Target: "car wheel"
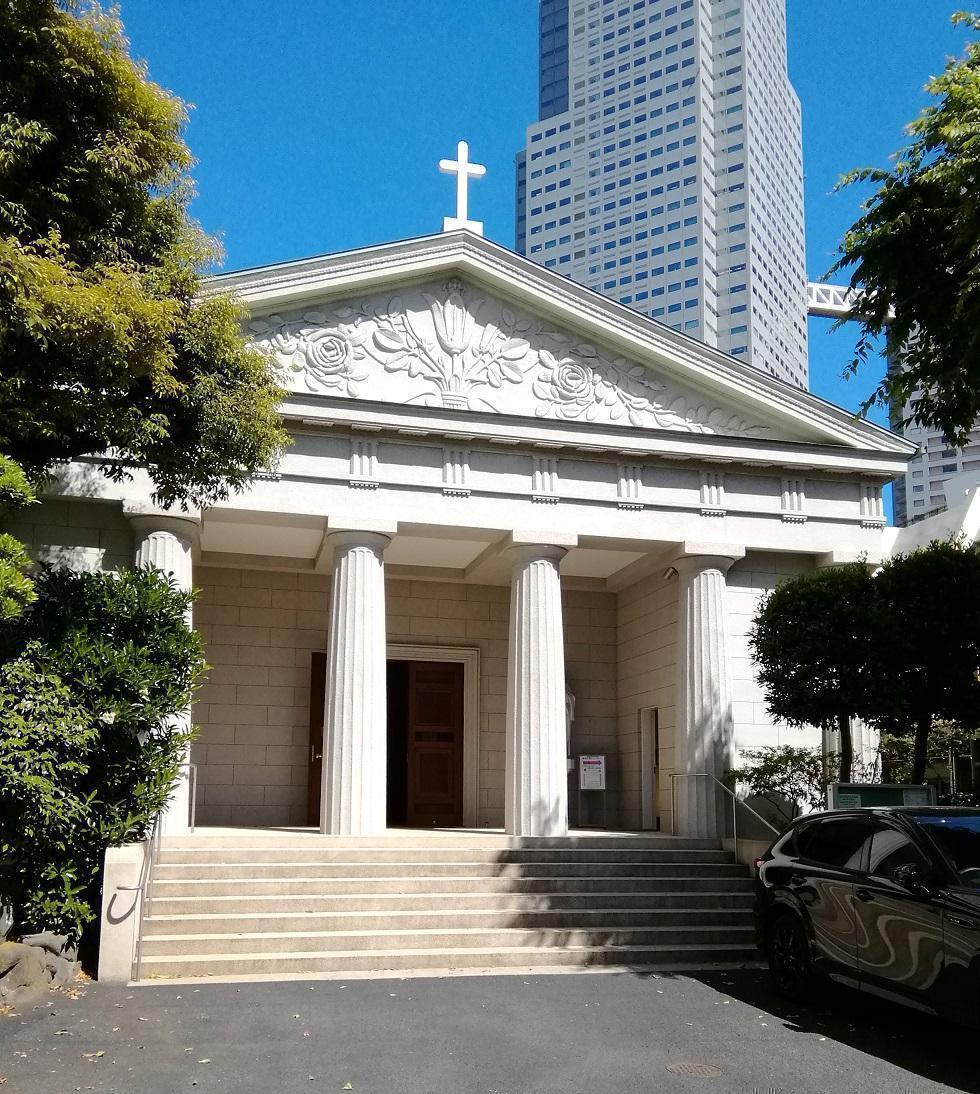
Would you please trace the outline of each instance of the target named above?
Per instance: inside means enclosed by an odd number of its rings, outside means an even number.
[[[783,914],[774,921],[769,930],[767,938],[767,955],[770,972],[776,987],[780,994],[789,999],[798,1000],[804,997],[811,987],[813,978],[809,943],[803,923],[795,914]]]

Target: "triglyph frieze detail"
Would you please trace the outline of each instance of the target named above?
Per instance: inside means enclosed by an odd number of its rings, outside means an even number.
[[[443,284],[430,284],[319,308],[253,318],[248,331],[255,344],[279,363],[284,384],[290,389],[385,402],[497,413],[531,415],[542,418],[751,437],[766,436],[768,429],[720,407],[705,404],[695,394],[671,385],[642,365],[609,354],[553,328],[549,323],[511,308],[454,278]]]

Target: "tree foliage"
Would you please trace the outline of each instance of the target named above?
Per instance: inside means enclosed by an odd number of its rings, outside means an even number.
[[[771,804],[781,819],[787,824],[796,818],[805,807],[808,812],[825,807],[828,777],[823,757],[818,749],[784,745],[743,751],[741,755],[742,765],[728,773],[728,782],[744,785],[751,796],[761,797]]]
[[[8,891],[23,926],[79,930],[92,916],[104,847],[144,838],[171,794],[192,733],[181,717],[204,670],[201,637],[187,625],[187,609],[193,597],[156,570],[142,569],[113,574],[44,569],[37,579],[37,600],[19,619],[0,625],[0,662],[7,663],[0,678],[0,780],[0,831],[3,857],[22,862]],[[59,809],[60,814],[47,837],[42,832]]]
[[[880,692],[877,722],[914,737],[910,781],[923,782],[928,761],[928,741],[934,719],[948,719],[968,728],[980,724],[980,550],[975,546],[965,548],[953,542],[937,542],[924,549],[891,558],[884,564],[874,582],[882,626],[876,638],[876,648],[886,686]]]
[[[112,477],[125,477],[128,464],[146,465],[161,502],[206,504],[245,484],[254,472],[273,460],[286,439],[276,411],[281,394],[271,363],[242,339],[239,307],[225,296],[202,294],[202,272],[216,256],[216,245],[188,218],[190,154],[181,136],[186,117],[184,105],[148,79],[144,68],[131,60],[118,18],[89,4],[66,7],[51,0],[10,0],[0,6],[0,339],[0,449],[36,477],[60,462],[86,454],[112,453],[104,468]]]
[[[866,168],[846,174],[839,186],[871,183],[878,187],[855,224],[846,232],[831,274],[848,269],[855,296],[854,316],[862,326],[851,368],[853,372],[875,352],[876,339],[884,335],[886,353],[902,367],[890,369],[866,405],[884,401],[899,409],[909,406],[911,421],[938,428],[954,443],[963,444],[980,415],[980,40],[970,43],[963,58],[949,61],[942,74],[929,80],[925,89],[937,99],[908,127],[909,143],[899,152],[888,170]],[[953,22],[980,31],[980,16],[959,12]]]
[[[85,787],[89,755],[99,736],[90,713],[82,709],[59,679],[39,668],[33,656],[38,650],[28,649],[22,658],[0,665],[0,821],[0,904],[12,907],[18,925],[73,934],[94,917],[92,908],[82,895],[89,879],[78,872],[90,865],[77,851],[93,843],[92,819],[94,792]]]
[[[841,780],[851,777],[850,716],[859,716],[895,737],[908,737],[912,742],[909,776],[912,782],[924,781],[930,729],[939,718],[954,721],[963,729],[980,725],[980,547],[939,540],[922,549],[887,560],[873,578],[866,566],[857,564],[805,574],[781,584],[761,603],[750,633],[750,645],[771,714],[792,724],[839,728],[841,735]]]
[[[850,777],[852,757],[850,718],[870,714],[870,702],[877,683],[868,655],[875,631],[873,582],[867,566],[858,563],[806,573],[781,584],[761,602],[749,634],[750,649],[756,662],[759,680],[765,691],[768,708],[773,717],[796,726],[812,725],[840,730],[840,778],[846,782]]]

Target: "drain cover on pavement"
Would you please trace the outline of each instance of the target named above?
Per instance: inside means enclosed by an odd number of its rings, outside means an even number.
[[[713,1078],[722,1075],[722,1069],[714,1065],[704,1063],[681,1062],[667,1065],[665,1069],[672,1074],[686,1077],[703,1078]]]

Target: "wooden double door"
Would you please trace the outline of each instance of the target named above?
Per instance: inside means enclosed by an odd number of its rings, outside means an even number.
[[[464,667],[461,663],[391,660],[387,664],[387,822],[390,827],[451,827],[463,824],[463,741]],[[308,824],[319,824],[322,768],[326,654],[314,653],[312,659]]]

